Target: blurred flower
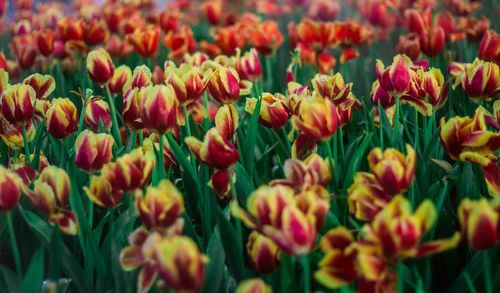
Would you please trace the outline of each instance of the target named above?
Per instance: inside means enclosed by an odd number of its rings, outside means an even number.
[[[473,200],[466,198],[461,201],[458,210],[458,217],[461,227],[462,236],[464,240],[471,249],[478,250],[485,250],[493,248],[499,242],[500,222],[500,203],[497,197],[490,201],[484,198]]]
[[[362,105],[361,103],[351,92],[345,100],[341,104],[337,105],[337,111],[339,116],[340,124],[339,126],[342,127],[346,125],[351,121],[354,108],[355,109],[362,110]]]
[[[185,138],[185,142],[188,147],[200,162],[210,167],[218,169],[227,169],[236,163],[239,157],[239,152],[227,139],[220,134],[216,128],[212,128],[206,132],[203,142],[194,137],[189,137]]]
[[[156,52],[158,44],[159,35],[159,31],[158,27],[151,25],[145,28],[136,28],[132,34],[127,35],[127,39],[133,46],[136,52],[141,56],[145,58],[149,58]]]
[[[95,132],[99,132],[99,129],[101,122],[105,130],[108,131],[111,127],[113,123],[109,106],[105,101],[101,100],[97,100],[95,101],[91,101],[86,107],[84,115],[84,122]]]
[[[276,270],[280,265],[281,262],[280,251],[276,244],[269,238],[259,233],[259,232],[254,231],[250,233],[246,247],[249,260],[251,265],[257,273],[262,274],[269,274]]]
[[[279,93],[273,95],[269,93],[263,93],[261,98],[261,106],[259,116],[259,122],[266,127],[275,129],[279,129],[287,123],[291,114],[291,111],[288,104],[286,97]],[[251,114],[255,111],[256,103],[257,105],[258,99],[256,98],[249,98],[246,100],[245,111]]]
[[[210,1],[205,1],[202,5],[201,7],[204,13],[206,19],[209,23],[213,25],[217,25],[220,21],[222,17],[222,1],[218,0],[212,0]]]
[[[83,37],[86,43],[90,46],[94,46],[100,43],[105,42],[108,40],[109,36],[109,32],[104,21],[95,19],[92,19],[89,24],[84,23],[83,26],[84,30],[84,34]]]
[[[54,41],[53,34],[51,29],[44,29],[46,30],[41,30],[36,33],[36,40],[38,49],[41,54],[45,56],[50,56],[52,53],[54,49]]]
[[[0,165],[0,212],[8,212],[15,208],[20,198],[21,188],[22,182],[20,177],[15,173],[7,169]]]
[[[180,12],[178,11],[172,11],[167,9],[158,14],[157,19],[157,21],[160,27],[164,32],[175,31],[178,29],[179,24],[179,20],[181,16]]]
[[[218,197],[221,199],[225,198],[232,199],[231,190],[231,183],[228,175],[226,170],[216,170],[212,175],[209,182],[208,181],[208,186],[212,188]],[[235,183],[236,179],[236,175],[232,169],[231,171],[231,180]]]
[[[252,82],[256,82],[261,76],[262,71],[260,62],[258,56],[257,51],[253,48],[247,52],[241,57],[239,48],[237,51],[237,56],[235,62],[235,68],[238,73],[239,77],[243,80],[248,80]]]
[[[55,82],[54,78],[50,75],[43,75],[36,73],[29,76],[23,80],[23,84],[31,86],[34,90],[36,94],[36,99],[46,99],[55,89]]]
[[[81,19],[77,21],[71,18],[67,17],[64,18],[58,22],[58,33],[60,34],[61,38],[64,42],[73,41],[81,41],[83,40],[84,28],[84,24],[82,19]]]
[[[271,293],[272,291],[271,287],[266,284],[265,282],[258,278],[253,278],[255,279],[248,279],[241,281],[236,289],[235,293]]]
[[[353,214],[358,219],[367,221],[371,221],[379,211],[385,207],[392,197],[384,192],[382,188],[379,184],[374,175],[366,172],[359,172],[355,174],[353,183],[348,190],[348,198],[349,212]]]
[[[292,145],[291,154],[292,159],[296,159],[303,160],[311,155],[312,152],[315,151],[316,147],[316,140],[313,139],[306,135],[301,132],[297,137]]]
[[[243,49],[246,43],[244,36],[238,31],[237,27],[233,26],[227,26],[225,27],[220,27],[213,33],[212,37],[216,45],[213,49],[219,51],[218,55],[221,53],[228,56],[231,56],[235,54],[237,48]]]
[[[46,114],[45,125],[48,131],[54,138],[59,139],[63,139],[73,134],[77,130],[78,126],[78,118],[77,109],[75,105],[67,98],[57,98],[52,101],[48,109]]]
[[[126,19],[126,10],[125,6],[119,5],[107,5],[103,7],[103,17],[107,24],[109,29],[113,32],[118,32],[120,25],[122,20]]]
[[[212,76],[208,83],[208,90],[212,98],[218,102],[224,104],[230,104],[234,102],[239,98],[240,92],[240,81],[239,76],[235,70],[231,68],[227,68],[222,66],[218,66],[218,67],[212,74]]]
[[[0,136],[5,144],[10,148],[17,147],[24,147],[24,142],[21,125],[12,124],[5,120],[1,114],[0,116]],[[25,123],[26,134],[28,141],[33,141],[35,134],[36,130],[33,121],[30,120],[26,125]]]
[[[250,40],[252,45],[260,54],[264,56],[268,56],[272,54],[276,49],[280,47],[283,41],[283,37],[280,31],[279,31],[277,23],[273,21],[265,21],[259,24],[252,32]]]
[[[90,188],[85,187],[83,188],[86,194],[90,200],[99,206],[108,209],[112,209],[118,205],[121,201],[123,195],[123,191],[119,190],[113,190],[110,182],[103,176],[92,176],[90,179]]]
[[[87,70],[88,75],[91,81],[99,85],[105,85],[113,78],[115,67],[108,52],[105,49],[101,48],[100,49],[91,51],[87,56],[86,62]]]
[[[12,124],[20,125],[25,125],[31,121],[34,115],[34,105],[36,97],[36,93],[32,87],[28,85],[22,84],[18,84],[7,87],[3,92],[0,97],[1,103],[0,107],[1,113],[5,120]]]
[[[121,94],[123,93],[123,89],[126,83],[130,81],[132,78],[132,72],[130,68],[126,65],[121,65],[114,70],[114,73],[112,77],[107,84],[111,93],[114,94]]]
[[[335,105],[328,99],[323,98],[317,95],[304,99],[300,107],[298,115],[294,115],[293,120],[293,124],[296,129],[300,130],[305,134],[317,140],[327,141],[334,135],[339,125],[339,117]]]
[[[435,57],[443,50],[445,42],[445,32],[441,27],[437,26],[428,29],[424,29],[424,30],[420,32],[420,43],[421,51],[427,56],[431,58]]]
[[[155,68],[152,74],[152,80],[153,84],[157,84],[156,85],[165,83],[165,74],[161,67],[159,66],[155,66]]]
[[[484,35],[480,45],[478,55],[481,60],[493,62],[500,66],[500,37],[495,31],[490,29]]]
[[[292,43],[293,48],[297,42],[302,43],[309,48],[316,52],[321,52],[327,47],[331,46],[335,46],[337,41],[335,35],[335,30],[334,23],[330,22],[317,22],[307,19],[305,19],[300,23],[296,26],[292,25],[289,25],[289,33],[291,34],[290,38]]]
[[[178,32],[170,31],[167,33],[164,39],[165,46],[169,49],[170,52],[168,56],[172,59],[180,59],[187,53],[191,54],[195,52],[197,47],[196,42],[193,36],[193,32],[189,26],[186,26]]]
[[[177,118],[176,111],[177,113],[178,102],[175,98],[175,91],[171,85],[166,86],[164,85],[155,85],[141,88],[139,92],[140,100],[142,103],[141,107],[139,111],[141,120],[144,125],[144,127],[161,135],[177,126]]]
[[[340,9],[340,5],[338,1],[320,0],[314,0],[310,2],[307,8],[307,15],[315,19],[322,21],[329,21],[334,20],[337,14]]]
[[[16,54],[17,60],[21,68],[26,70],[31,68],[34,65],[36,56],[37,55],[37,51],[35,46],[29,44],[25,44],[20,47]]]
[[[238,127],[239,115],[237,109],[231,104],[226,104],[219,108],[215,117],[215,126],[219,133],[224,137],[229,140],[233,137]]]
[[[96,134],[88,130],[84,130],[77,138],[75,142],[75,153],[76,151],[75,163],[78,168],[89,173],[94,173],[101,170],[103,166],[111,161],[112,153],[112,148],[114,141],[112,136],[104,133]]]
[[[410,32],[420,34],[424,30],[432,26],[432,17],[431,10],[427,9],[420,11],[417,9],[408,9],[404,12],[408,27]]]
[[[334,66],[335,66],[337,61],[329,51],[325,51],[317,55],[316,59],[317,59],[316,63],[319,71],[319,73],[324,74],[330,73],[330,72]]]
[[[123,58],[128,56],[132,53],[134,49],[133,47],[126,39],[122,40],[118,35],[114,34],[109,38],[109,39],[106,44],[105,48],[113,58]]]
[[[199,99],[205,91],[211,76],[210,70],[203,72],[197,67],[186,64],[182,64],[178,69],[174,64],[165,68],[165,79],[166,84],[170,84],[175,92],[175,96],[180,106],[186,106]]]
[[[480,42],[483,37],[484,34],[486,33],[490,26],[490,20],[483,15],[482,15],[480,19],[472,17],[467,18],[466,17],[464,27],[465,25],[465,30],[466,36],[468,41],[471,42],[475,43]]]

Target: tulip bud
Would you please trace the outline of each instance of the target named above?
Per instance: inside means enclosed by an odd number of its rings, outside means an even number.
[[[239,98],[240,92],[240,81],[239,77],[237,73],[234,69],[230,69],[220,66],[212,73],[212,77],[208,83],[208,90],[212,98],[218,102],[224,104],[230,104],[234,102]]]
[[[271,293],[272,291],[271,287],[266,284],[265,282],[258,278],[254,278],[256,279],[248,279],[241,282],[240,283],[236,289],[235,293]]]
[[[75,142],[75,150],[76,154],[75,163],[77,167],[86,172],[90,173],[94,173],[101,170],[103,166],[111,160],[112,154],[112,147],[114,142],[113,137],[107,134],[96,134],[88,130],[84,130],[77,138]]]
[[[92,176],[90,179],[90,188],[84,187],[84,190],[89,199],[97,205],[106,209],[112,209],[118,205],[121,201],[123,195],[123,191],[119,190],[113,190],[110,182],[103,176]]]
[[[43,75],[36,73],[32,75],[23,80],[23,84],[31,86],[34,90],[36,94],[36,99],[46,99],[55,89],[55,82],[54,78],[50,75]]]
[[[212,188],[215,192],[217,196],[221,199],[225,198],[232,199],[231,190],[231,182],[229,181],[229,177],[226,170],[216,170],[212,175],[210,181],[208,182],[208,186]],[[236,178],[235,173],[231,170],[231,179],[235,184]]]
[[[19,125],[24,125],[31,121],[34,115],[34,105],[36,97],[36,94],[34,90],[31,86],[22,84],[17,84],[8,87],[0,96],[1,101],[1,105],[0,109],[3,116],[9,123]]]
[[[108,86],[111,94],[121,94],[125,91],[123,91],[125,84],[131,80],[132,78],[132,72],[130,68],[126,65],[122,65],[118,67],[115,69],[113,76],[110,81],[109,79]]]
[[[51,55],[54,49],[54,43],[53,34],[51,29],[40,30],[36,35],[36,40],[38,49],[41,54],[47,57]]]
[[[136,67],[133,72],[132,79],[128,79],[130,80],[124,85],[123,92],[125,92],[132,88],[136,88],[140,89],[143,87],[145,87],[153,85],[152,80],[152,75],[150,70],[147,66],[143,65]]]
[[[280,265],[281,262],[280,251],[276,244],[269,238],[255,231],[253,231],[249,236],[248,241],[246,246],[249,259],[251,265],[257,273],[262,274],[269,274],[276,270]]]
[[[336,108],[333,103],[329,100],[316,95],[303,100],[300,107],[298,116],[294,116],[293,123],[296,129],[300,130],[305,134],[317,140],[325,141],[330,139],[336,131],[339,125],[339,116]]]
[[[412,32],[419,33],[426,29],[427,28],[431,27],[432,21],[432,17],[431,10],[429,9],[424,10],[426,11],[420,11],[416,9],[408,9],[405,11],[405,15],[408,25],[409,31]]]
[[[91,24],[85,24],[84,22],[84,33],[83,37],[85,41],[89,46],[93,46],[106,41],[109,37],[109,32],[104,21],[94,19],[89,23]]]
[[[179,12],[180,11],[163,10],[158,16],[158,21],[157,21],[159,25],[164,32],[174,31],[178,30],[179,24],[179,20],[181,16]]]
[[[28,44],[25,44],[20,47],[16,57],[19,64],[21,68],[25,70],[29,69],[34,65],[37,53],[37,52],[36,48],[32,45]]]
[[[491,62],[487,62],[477,59],[471,64],[465,64],[465,74],[462,81],[464,89],[469,96],[474,99],[485,99],[493,97],[499,93],[500,93],[500,72],[499,65]]]
[[[189,137],[185,138],[185,142],[188,147],[200,162],[210,167],[220,169],[227,169],[236,163],[239,157],[239,152],[229,141],[218,132],[216,128],[211,128],[205,135],[203,142],[194,137]]]
[[[83,35],[84,31],[83,24],[83,20],[76,21],[67,17],[64,18],[58,22],[58,29],[60,34],[63,41],[66,42],[74,40],[75,41],[79,41],[83,40]]]
[[[415,61],[419,57],[421,49],[419,38],[419,35],[416,33],[411,33],[407,35],[403,35],[399,36],[399,39],[397,49],[397,53],[400,54],[404,54],[408,56],[412,61]]]
[[[211,1],[207,1],[202,4],[202,9],[208,22],[213,25],[217,25],[220,21],[222,17],[222,4],[220,0],[213,0]]]
[[[287,123],[291,113],[286,97],[279,93],[273,95],[269,93],[263,93],[261,99],[261,107],[259,115],[259,122],[263,125],[269,128],[279,129],[280,128]],[[248,98],[246,102],[245,111],[251,114],[254,112],[257,102],[257,98]]]
[[[22,182],[20,178],[17,174],[6,169],[2,166],[0,166],[0,212],[8,212],[15,208],[18,202],[19,202]]]
[[[292,154],[292,159],[295,159],[302,160],[310,156],[313,151],[315,151],[316,147],[316,140],[313,139],[306,135],[302,133],[299,133],[292,146],[291,152]]]
[[[170,52],[168,56],[171,59],[178,60],[182,58],[185,54],[189,53],[193,54],[196,50],[197,45],[195,40],[191,28],[188,26],[183,27],[185,28],[179,30],[178,32],[170,31],[165,35],[164,42],[165,46],[169,49]]]
[[[325,51],[317,55],[317,61],[318,69],[320,74],[326,74],[331,72],[332,68],[336,65],[337,61],[329,51]]]
[[[203,73],[196,67],[186,64],[182,64],[180,68],[176,68],[175,65],[169,66],[165,69],[166,84],[171,85],[175,93],[175,97],[181,106],[186,106],[199,99],[205,91],[209,81],[211,72],[208,70]]]
[[[481,60],[493,62],[500,66],[500,36],[493,30],[488,30],[484,35],[480,45],[478,55]]]
[[[136,52],[141,56],[145,58],[149,58],[156,52],[158,44],[159,36],[159,28],[151,25],[145,28],[136,28],[132,34],[127,35],[127,39],[133,46]]]
[[[278,27],[277,22],[273,21],[265,21],[258,24],[252,31],[250,37],[250,41],[253,47],[263,56],[268,56],[272,54],[283,42],[283,37]]]
[[[352,83],[346,85],[342,76],[340,73],[337,73],[333,76],[317,74],[311,82],[315,91],[316,91],[324,98],[330,99],[334,104],[339,104],[343,102],[347,97],[351,91]]]
[[[228,105],[224,105],[219,108],[215,117],[215,126],[219,132],[222,136],[229,140],[233,137],[238,127],[239,115],[236,109],[233,105],[229,104]]]
[[[177,111],[178,103],[175,97],[175,93],[172,86],[158,85],[152,86],[144,87],[139,91],[140,99],[142,103],[140,111],[140,116],[144,127],[161,135],[174,128],[177,126]]]
[[[123,120],[125,125],[135,130],[139,130],[144,128],[140,115],[140,108],[142,104],[141,96],[138,88],[132,88],[125,92],[124,96],[123,107]]]
[[[67,98],[59,98],[53,100],[48,110],[47,110],[45,123],[47,130],[54,138],[58,139],[62,139],[67,137],[73,134],[77,130],[78,126],[78,121],[77,110],[74,104]]]
[[[467,243],[469,247],[475,250],[486,250],[494,247],[499,242],[500,216],[498,211],[499,205],[498,200],[494,200],[489,202],[484,198],[477,200],[473,200],[466,198],[460,204],[458,211],[458,216],[462,230],[462,237]]]
[[[238,71],[239,77],[243,80],[247,80],[255,82],[260,78],[262,72],[260,63],[257,52],[253,47],[250,51],[245,53],[243,57],[240,57],[240,51],[241,50],[237,49],[237,57],[235,62],[235,66],[237,73]]]
[[[110,110],[109,106],[105,101],[101,100],[91,101],[86,107],[84,115],[84,120],[87,125],[95,132],[99,132],[100,123],[102,123],[104,130],[108,131],[112,125],[112,119]]]
[[[410,88],[411,84],[411,68],[413,64],[411,60],[405,55],[396,55],[393,60],[393,64],[386,69],[380,60],[377,60],[376,67],[376,75],[381,87],[389,94],[395,96],[400,96],[407,92]]]
[[[99,85],[104,85],[108,83],[113,77],[115,69],[114,65],[108,52],[105,49],[101,48],[100,49],[92,51],[87,55],[87,71],[88,75],[92,82]]]
[[[482,36],[486,33],[490,26],[490,20],[483,15],[482,15],[480,19],[472,17],[466,18],[465,25],[465,30],[467,39],[469,42],[476,43],[480,41],[484,37]]]
[[[202,289],[205,279],[205,264],[208,263],[208,258],[202,254],[196,244],[191,238],[184,236],[179,236],[168,239],[163,239],[156,249],[156,254],[158,259],[159,275],[173,291],[198,291]]]
[[[149,187],[144,196],[141,190],[136,192],[136,207],[138,214],[145,226],[154,229],[166,229],[171,226],[184,211],[184,205],[183,196],[170,180],[163,179],[158,185],[157,187]]]
[[[444,30],[438,26],[423,30],[420,34],[420,44],[422,52],[427,56],[431,58],[437,56],[443,50],[445,42],[445,35]]]

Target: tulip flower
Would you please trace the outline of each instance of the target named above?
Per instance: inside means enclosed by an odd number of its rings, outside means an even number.
[[[94,46],[100,43],[105,42],[108,40],[109,36],[109,32],[104,21],[95,19],[92,19],[89,24],[84,23],[83,28],[84,26],[84,33],[83,38],[88,45],[90,46]]]
[[[40,30],[40,31],[36,33],[36,41],[38,49],[39,52],[46,57],[51,55],[54,49],[54,41],[53,34],[51,29],[46,29],[44,30]]]
[[[0,69],[2,69],[6,71],[7,71],[8,67],[7,66],[7,61],[5,56],[1,51],[0,53]]]
[[[262,103],[259,115],[259,122],[265,126],[269,128],[278,129],[287,123],[291,113],[286,97],[279,93],[273,95],[269,93],[263,93],[261,99]],[[246,102],[245,111],[251,114],[255,111],[255,109],[257,102],[257,98],[249,98]]]
[[[442,107],[445,103],[447,101],[449,88],[449,84],[448,80],[445,84],[443,75],[440,70],[435,68],[431,68],[428,72],[424,72],[423,79],[423,90],[425,91],[430,103],[433,107],[434,112]]]
[[[3,93],[3,91],[10,87],[9,80],[9,74],[7,71],[2,68],[0,68],[0,93]],[[1,94],[0,95],[0,102],[1,100]]]
[[[262,70],[260,62],[258,56],[257,51],[253,48],[242,56],[240,56],[240,51],[241,50],[237,49],[237,56],[235,62],[235,68],[238,73],[239,77],[243,80],[248,80],[252,82],[256,82],[261,76]]]
[[[142,191],[137,191],[135,196],[136,208],[140,218],[144,225],[150,228],[158,230],[166,229],[173,225],[177,219],[184,211],[184,203],[183,196],[171,181],[164,179],[155,187],[149,187],[144,195]]]
[[[186,106],[199,99],[205,91],[209,81],[211,72],[207,71],[203,73],[196,67],[186,64],[182,64],[180,68],[176,68],[175,65],[169,66],[165,69],[165,80],[166,84],[172,85],[177,100],[180,106]]]
[[[490,61],[500,65],[500,36],[493,30],[488,30],[483,36],[478,53],[479,59],[486,61]]]
[[[266,284],[265,282],[258,278],[254,278],[256,279],[248,279],[240,282],[237,288],[236,289],[235,293],[271,293],[272,291],[271,287]]]
[[[221,199],[225,198],[232,199],[231,188],[231,183],[228,174],[227,170],[216,170],[212,175],[209,182],[208,181],[208,186],[212,188],[218,197]],[[236,179],[236,174],[231,169],[231,179],[234,185]]]
[[[127,35],[127,39],[133,46],[136,52],[141,56],[145,58],[149,58],[156,52],[158,44],[159,36],[159,28],[151,25],[145,28],[138,28],[131,34]]]
[[[296,129],[300,130],[305,134],[317,140],[326,141],[332,137],[336,131],[339,125],[339,116],[336,108],[333,103],[329,100],[316,95],[315,96],[305,99],[301,104],[299,114],[293,117],[293,124]]]
[[[257,273],[262,274],[269,274],[276,270],[280,265],[281,262],[280,251],[276,244],[269,238],[255,231],[253,231],[249,236],[248,241],[246,247],[249,260],[251,265]]]
[[[168,33],[170,31],[177,31],[179,26],[179,22],[181,15],[179,11],[163,10],[157,17],[157,21],[159,25],[162,30],[163,31]]]
[[[337,73],[332,76],[317,74],[311,81],[314,90],[316,91],[324,98],[330,99],[335,105],[342,103],[347,97],[351,91],[352,83],[346,84],[341,74]]]
[[[496,96],[500,91],[500,72],[499,65],[491,62],[487,62],[477,59],[471,64],[465,64],[465,73],[463,76],[462,84],[469,97],[475,99],[485,99]]]
[[[243,34],[241,34],[236,26],[225,26],[217,29],[213,36],[215,44],[209,44],[205,42],[201,43],[200,44],[203,50],[204,51],[213,57],[221,54],[221,53],[227,56],[233,56],[236,52],[237,48],[243,49],[246,43],[246,39]]]
[[[376,67],[376,75],[381,87],[389,94],[393,96],[400,96],[407,92],[410,88],[411,84],[411,68],[413,64],[411,60],[407,56],[403,55],[396,55],[393,60],[393,64],[386,68],[380,60],[377,60]]]
[[[277,23],[273,21],[264,21],[257,26],[252,32],[250,39],[252,45],[260,54],[264,56],[268,56],[272,54],[276,49],[280,47],[283,41],[283,37],[280,31],[279,31]]]
[[[87,55],[86,63],[87,65],[87,71],[88,75],[92,82],[99,85],[106,85],[113,77],[115,69],[114,65],[108,52],[105,49],[101,48],[100,49],[92,51]]]
[[[107,84],[111,94],[120,94],[124,93],[123,89],[124,89],[125,84],[131,80],[132,80],[132,72],[130,68],[126,65],[121,65],[115,69],[114,73],[112,77]]]
[[[222,1],[218,0],[213,0],[211,1],[207,1],[203,3],[201,7],[204,13],[206,19],[209,23],[213,25],[217,25],[220,21],[222,17]]]
[[[9,123],[19,125],[25,125],[31,121],[34,115],[34,105],[36,97],[36,92],[31,86],[22,84],[17,84],[8,87],[0,96],[1,104],[0,110],[2,115]]]
[[[76,154],[75,163],[78,168],[89,173],[94,173],[101,170],[103,166],[111,161],[112,153],[112,147],[114,142],[113,137],[107,134],[96,134],[88,130],[84,130],[77,138],[75,142],[75,150]]]
[[[122,115],[124,123],[126,126],[135,130],[139,130],[144,128],[144,124],[142,122],[140,114],[142,103],[142,97],[139,93],[139,88],[132,88],[125,92],[123,100],[123,108]]]
[[[178,103],[175,97],[175,91],[171,85],[166,86],[164,85],[156,85],[141,88],[139,92],[140,98],[142,105],[140,105],[140,114],[141,120],[144,125],[144,127],[161,135],[174,128],[177,127],[177,111]]]
[[[486,33],[490,26],[490,21],[491,20],[487,19],[483,14],[480,19],[472,17],[466,18],[465,25],[465,30],[466,36],[468,41],[474,43],[480,42],[483,37],[484,34]]]
[[[497,245],[500,240],[500,215],[499,213],[500,203],[497,198],[490,201],[484,198],[473,200],[467,198],[462,200],[458,209],[458,216],[461,227],[462,236],[469,247],[475,250],[485,250],[490,249]]]
[[[53,100],[46,114],[45,124],[49,133],[56,139],[62,139],[67,137],[73,134],[77,130],[78,126],[78,116],[76,106],[67,98],[59,98]]]
[[[420,34],[420,43],[421,51],[427,56],[432,58],[438,55],[443,50],[445,42],[445,31],[440,27],[438,26],[423,30]]]
[[[73,41],[82,41],[83,39],[84,29],[84,25],[83,20],[79,20],[77,21],[68,17],[65,17],[58,22],[58,32],[60,33],[61,37],[64,42]]]
[[[21,188],[22,182],[20,177],[15,173],[6,169],[2,166],[0,166],[0,213],[9,212],[15,208],[20,199]]]
[[[224,137],[229,140],[231,140],[235,133],[238,127],[239,115],[235,107],[230,104],[226,104],[219,108],[215,117],[215,126],[219,133]]]
[[[295,29],[288,30],[292,32],[296,31],[297,37],[297,41],[312,49],[317,52],[323,51],[326,47],[335,45],[337,41],[335,35],[335,27],[333,22],[315,22],[311,20],[307,19],[297,25]],[[292,43],[292,47],[296,45]]]
[[[220,66],[212,73],[212,77],[208,83],[208,90],[212,98],[218,102],[224,104],[230,104],[234,102],[239,98],[240,92],[240,81],[239,76],[235,70],[227,68]]]
[[[316,149],[316,141],[308,136],[302,133],[299,133],[299,134],[292,145],[291,151],[292,159],[297,159],[302,160],[306,158],[311,155],[311,153],[315,151]]]
[[[415,61],[420,56],[421,48],[420,42],[419,39],[419,35],[416,33],[411,33],[407,35],[403,35],[399,36],[398,44],[397,49],[398,54],[404,54],[408,56],[412,61]]]
[[[22,130],[22,126],[12,124],[7,121],[0,114],[0,136],[5,144],[10,148],[17,147],[24,147],[24,142]],[[33,121],[29,121],[28,123],[24,125],[26,133],[27,140],[31,142],[34,139],[36,130]]]
[[[84,190],[89,199],[97,205],[106,209],[112,209],[118,205],[121,201],[123,195],[123,191],[119,190],[113,190],[110,182],[103,176],[92,176],[90,179],[90,188],[84,187]]]
[[[124,58],[129,56],[134,50],[133,46],[125,39],[122,40],[118,35],[114,34],[109,38],[109,39],[106,44],[105,48],[113,58]]]
[[[38,73],[29,76],[23,80],[23,84],[31,86],[34,90],[36,95],[36,99],[45,99],[54,91],[56,86],[54,78],[50,75],[42,75]]]
[[[392,197],[384,192],[383,188],[379,184],[374,175],[366,172],[360,172],[355,174],[353,183],[348,190],[348,199],[349,211],[358,219],[366,221],[372,220],[378,212],[384,208],[390,201]]]
[[[25,70],[30,69],[34,65],[37,53],[36,47],[32,45],[28,44],[24,44],[26,45],[21,45],[21,46],[18,50],[16,55],[18,63],[21,68]]]
[[[104,130],[108,131],[111,127],[113,122],[109,106],[105,101],[101,100],[91,101],[86,107],[84,115],[84,122],[95,132],[99,132],[100,123],[102,123]]]
[[[170,31],[167,33],[164,39],[165,46],[170,50],[169,56],[168,57],[172,59],[178,59],[183,57],[187,53],[191,54],[195,52],[197,47],[196,42],[193,36],[193,32],[189,26],[186,26],[178,32]]]
[[[218,169],[227,169],[236,163],[239,157],[239,152],[227,139],[220,134],[216,128],[211,128],[205,135],[203,142],[194,137],[189,137],[185,138],[185,142],[188,147],[200,162],[210,167]]]
[[[143,87],[145,87],[153,85],[152,80],[152,75],[150,70],[147,66],[143,65],[136,67],[133,72],[132,78],[127,81],[123,88],[123,92],[125,92],[132,88],[136,88],[140,89]]]

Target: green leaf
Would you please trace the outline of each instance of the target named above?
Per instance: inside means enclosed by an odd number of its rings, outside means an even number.
[[[2,274],[5,281],[7,291],[5,292],[20,292],[20,283],[17,274],[5,266],[1,265],[0,266],[0,273]]]
[[[167,139],[171,148],[171,150],[177,160],[182,168],[188,173],[193,181],[198,183],[199,186],[199,180],[196,172],[192,165],[187,158],[186,154],[185,154],[177,143],[170,134],[166,134]]]
[[[22,292],[25,293],[39,292],[41,287],[44,275],[44,248],[40,248],[34,254],[26,272],[23,282],[22,287]]]
[[[244,208],[246,205],[246,201],[251,192],[255,190],[255,188],[253,184],[251,179],[242,166],[238,161],[233,168],[234,171],[236,175],[236,180],[235,185],[239,201]]]
[[[357,170],[358,169],[361,162],[364,157],[364,154],[366,150],[370,143],[373,136],[373,133],[369,133],[363,140],[351,159],[345,178],[342,191],[342,194],[346,194],[348,188],[349,188],[353,181],[354,175]]]
[[[222,243],[225,253],[229,269],[232,273],[235,278],[239,281],[245,279],[245,269],[244,265],[243,252],[239,250],[238,245],[235,245],[235,239],[237,239],[236,232],[234,228],[231,224],[226,218],[222,210],[218,209],[218,225]]]
[[[222,281],[225,257],[224,248],[223,249],[220,233],[218,226],[215,226],[214,232],[210,238],[207,249],[207,253],[206,253],[209,258],[209,262],[206,269],[206,280],[203,291],[204,293],[213,292],[218,292]]]
[[[257,97],[258,101],[257,102],[253,113],[250,119],[249,125],[246,138],[246,144],[247,148],[244,154],[244,160],[246,168],[250,177],[253,178],[254,164],[254,159],[256,139],[257,135],[258,123],[258,119],[260,114],[261,104],[262,102],[260,97]]]

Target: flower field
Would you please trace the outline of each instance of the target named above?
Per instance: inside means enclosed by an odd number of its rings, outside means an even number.
[[[494,0],[168,0],[78,0],[72,1],[0,0],[0,292],[205,292],[263,293],[268,292],[500,292],[500,4]]]

